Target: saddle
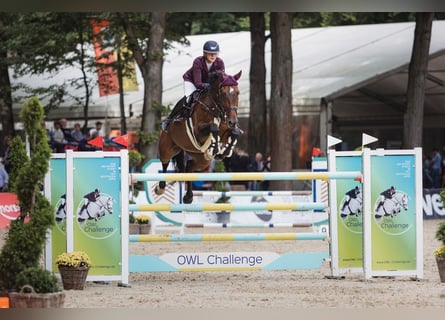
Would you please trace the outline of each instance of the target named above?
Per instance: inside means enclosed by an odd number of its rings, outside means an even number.
[[[184,96],[178,101],[173,109],[169,115],[166,119],[162,121],[161,126],[161,130],[166,131],[170,123],[174,121],[179,121],[183,119],[187,119],[191,116],[192,108],[199,99],[202,91],[200,90],[196,90],[188,97]]]

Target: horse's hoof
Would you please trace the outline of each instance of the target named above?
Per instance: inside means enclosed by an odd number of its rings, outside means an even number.
[[[156,195],[160,195],[164,194],[165,190],[165,189],[160,188],[157,186],[156,186],[154,191]]]
[[[193,199],[193,197],[189,197],[185,196],[183,198],[183,203],[188,204],[192,203]]]

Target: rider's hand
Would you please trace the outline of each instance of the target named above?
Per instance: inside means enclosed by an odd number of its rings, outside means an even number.
[[[203,88],[206,90],[210,89],[210,84],[208,83],[203,83]]]

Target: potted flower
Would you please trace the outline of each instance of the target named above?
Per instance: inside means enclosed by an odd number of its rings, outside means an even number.
[[[62,253],[57,257],[55,262],[57,265],[61,276],[64,289],[67,290],[73,289],[76,290],[83,290],[89,270],[91,265],[91,261],[89,257],[85,252],[81,251],[72,251],[74,252]]]
[[[129,215],[129,234],[139,234],[139,224],[137,222],[133,212],[132,211]]]
[[[35,267],[29,267],[20,272],[17,276],[16,281],[16,287],[21,289],[19,292],[10,292],[9,295],[11,308],[27,308],[31,307],[36,308],[51,307],[62,307],[65,299],[65,293],[60,290],[57,277],[51,272],[43,268],[33,266]]]
[[[445,222],[443,222],[438,225],[438,228],[435,235],[435,238],[441,242],[441,245],[437,248],[435,249],[434,253],[439,272],[440,280],[441,282],[445,282]],[[443,195],[444,191],[442,191],[441,196]]]
[[[146,215],[139,215],[136,217],[136,221],[139,225],[139,233],[142,234],[150,234],[151,222],[150,216]]]

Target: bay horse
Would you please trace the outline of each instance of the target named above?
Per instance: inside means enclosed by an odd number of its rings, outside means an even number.
[[[238,137],[242,132],[238,125],[238,119],[237,115],[239,94],[238,81],[241,75],[241,71],[234,75],[228,75],[223,72],[215,72],[210,75],[210,88],[197,92],[195,101],[191,103],[190,115],[173,119],[166,129],[161,129],[158,150],[163,172],[166,173],[170,160],[174,159],[178,172],[201,172],[209,167],[212,158],[221,159],[231,156]],[[193,203],[192,181],[187,181],[186,186],[186,192],[183,198],[183,203]],[[165,193],[166,181],[160,181],[155,188],[155,193],[159,195]]]

